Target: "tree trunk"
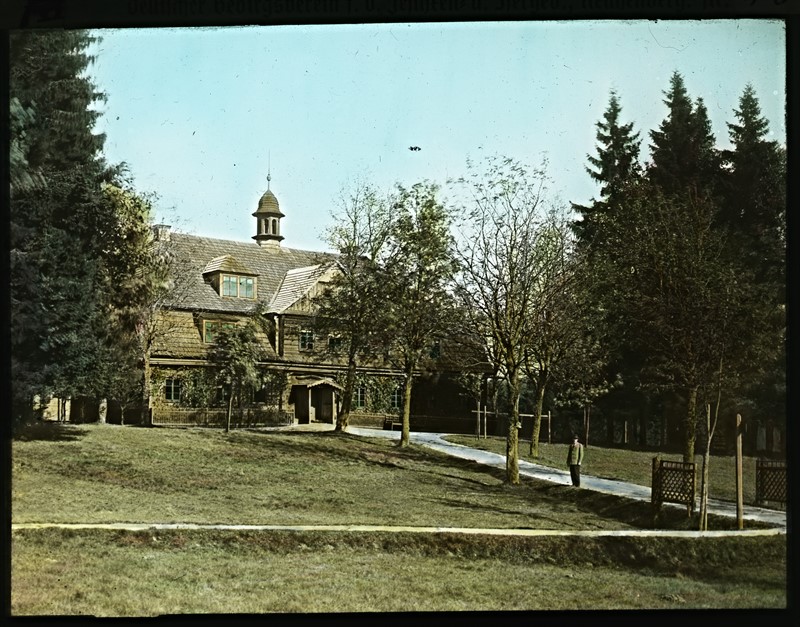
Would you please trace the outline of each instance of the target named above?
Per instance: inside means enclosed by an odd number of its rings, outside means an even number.
[[[698,387],[695,386],[689,389],[689,395],[687,401],[687,411],[684,421],[685,445],[683,459],[684,463],[690,463],[694,461],[695,454],[696,434],[697,421],[696,416]]]
[[[534,421],[532,430],[532,434],[529,453],[532,457],[537,458],[539,457],[539,439],[541,426],[543,403],[545,392],[545,385],[544,381],[537,381],[537,387],[536,402],[534,416]]]
[[[519,475],[519,451],[518,446],[519,430],[517,426],[519,422],[519,404],[520,390],[519,373],[518,369],[509,371],[509,401],[510,409],[509,413],[506,455],[506,481],[514,485],[520,484]]]
[[[230,394],[226,414],[226,418],[225,431],[227,434],[230,430],[231,418],[233,399],[232,389]]]
[[[151,402],[151,370],[149,354],[145,354],[143,361],[143,388],[141,424],[145,426],[151,426],[150,404]]]
[[[649,415],[649,396],[642,394],[639,405],[639,440],[638,442],[641,447],[647,447],[648,443],[647,435],[648,431]]]
[[[407,447],[410,442],[410,411],[411,395],[413,383],[413,367],[406,367],[403,400],[402,429],[400,443],[400,447]]]
[[[591,414],[591,405],[586,405],[584,409],[584,447],[588,448],[589,444],[590,418]]]
[[[703,457],[701,481],[699,520],[699,531],[705,531],[708,529],[708,514],[709,468],[711,443],[713,435],[713,431],[711,423],[711,407],[708,403],[706,406],[706,422],[707,432],[706,445]]]
[[[345,431],[349,421],[349,417],[352,405],[352,401],[356,374],[356,364],[353,354],[348,357],[348,368],[342,398],[342,403],[341,410],[337,416],[335,429],[336,433]]]

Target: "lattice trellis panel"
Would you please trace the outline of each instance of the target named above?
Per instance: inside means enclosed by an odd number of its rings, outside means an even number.
[[[652,490],[652,503],[657,507],[666,502],[685,504],[690,513],[694,510],[696,489],[695,470],[695,463],[665,461],[655,458],[653,465]]]
[[[769,501],[787,503],[787,467],[785,461],[779,461],[763,460],[759,459],[756,463],[756,502],[762,502]]]

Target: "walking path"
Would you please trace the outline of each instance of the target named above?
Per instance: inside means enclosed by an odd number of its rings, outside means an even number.
[[[452,443],[443,439],[446,434],[436,433],[410,432],[411,443],[419,444],[450,455],[503,469],[507,466],[505,456]],[[649,487],[582,474],[581,479],[581,488],[650,502],[651,498],[651,491]],[[572,485],[569,472],[529,462],[524,460],[519,460],[519,471],[521,475],[564,485]],[[786,522],[786,512],[751,506],[745,506],[743,513],[743,519],[760,521],[781,527],[785,534]],[[736,517],[736,503],[709,498],[709,513],[723,516]],[[356,435],[374,437],[385,437],[399,440],[401,433],[397,431],[388,431],[366,428],[348,427],[347,432]]]
[[[786,535],[786,512],[748,506],[743,513],[743,519],[760,521],[775,525],[772,529],[752,529],[720,531],[624,530],[593,530],[579,531],[524,529],[489,529],[442,527],[423,527],[356,525],[203,525],[187,523],[108,523],[104,524],[24,523],[12,523],[12,530],[31,529],[54,527],[73,529],[106,529],[136,531],[153,530],[192,530],[205,529],[271,531],[320,531],[446,533],[521,536],[618,536],[641,537],[649,536],[692,537],[751,536]],[[499,468],[505,469],[505,456],[444,441],[445,434],[413,432],[409,435],[412,442],[457,457]],[[633,484],[586,475],[581,475],[582,488],[650,502],[650,488]],[[569,472],[519,460],[519,470],[521,475],[564,485],[571,485]],[[399,440],[401,432],[349,426],[346,433],[368,437],[381,437]],[[736,508],[734,503],[709,499],[709,513],[736,517]],[[333,425],[317,423],[309,425],[298,425],[279,428],[279,430],[333,430]]]

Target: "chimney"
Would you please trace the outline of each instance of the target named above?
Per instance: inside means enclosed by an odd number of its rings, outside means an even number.
[[[170,233],[171,225],[163,224],[157,224],[153,226],[155,241],[170,242]]]

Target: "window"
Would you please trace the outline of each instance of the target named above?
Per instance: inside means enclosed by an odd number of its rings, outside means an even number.
[[[354,389],[353,406],[356,408],[363,408],[366,404],[366,390],[364,386],[359,386]]]
[[[390,407],[393,409],[399,409],[401,405],[403,392],[402,387],[398,385],[399,386],[395,387],[392,393],[390,401]]]
[[[252,277],[248,277],[232,275],[222,275],[222,288],[221,295],[225,297],[233,297],[255,299],[255,279]]]
[[[313,350],[314,346],[314,336],[313,331],[309,330],[301,329],[299,333],[299,346],[301,350]]]
[[[342,337],[330,335],[328,339],[328,348],[330,352],[336,353],[341,352],[342,348]]]
[[[222,275],[222,296],[238,297],[238,285],[236,279],[237,277],[226,275]]]
[[[229,322],[210,321],[206,320],[203,326],[203,339],[204,343],[214,343],[217,335],[221,329],[229,329],[233,328],[234,324]]]
[[[254,298],[254,279],[251,277],[239,277],[239,298],[247,298],[251,299]]]
[[[167,378],[165,381],[165,399],[168,401],[179,401],[181,397],[181,380],[176,378]]]

